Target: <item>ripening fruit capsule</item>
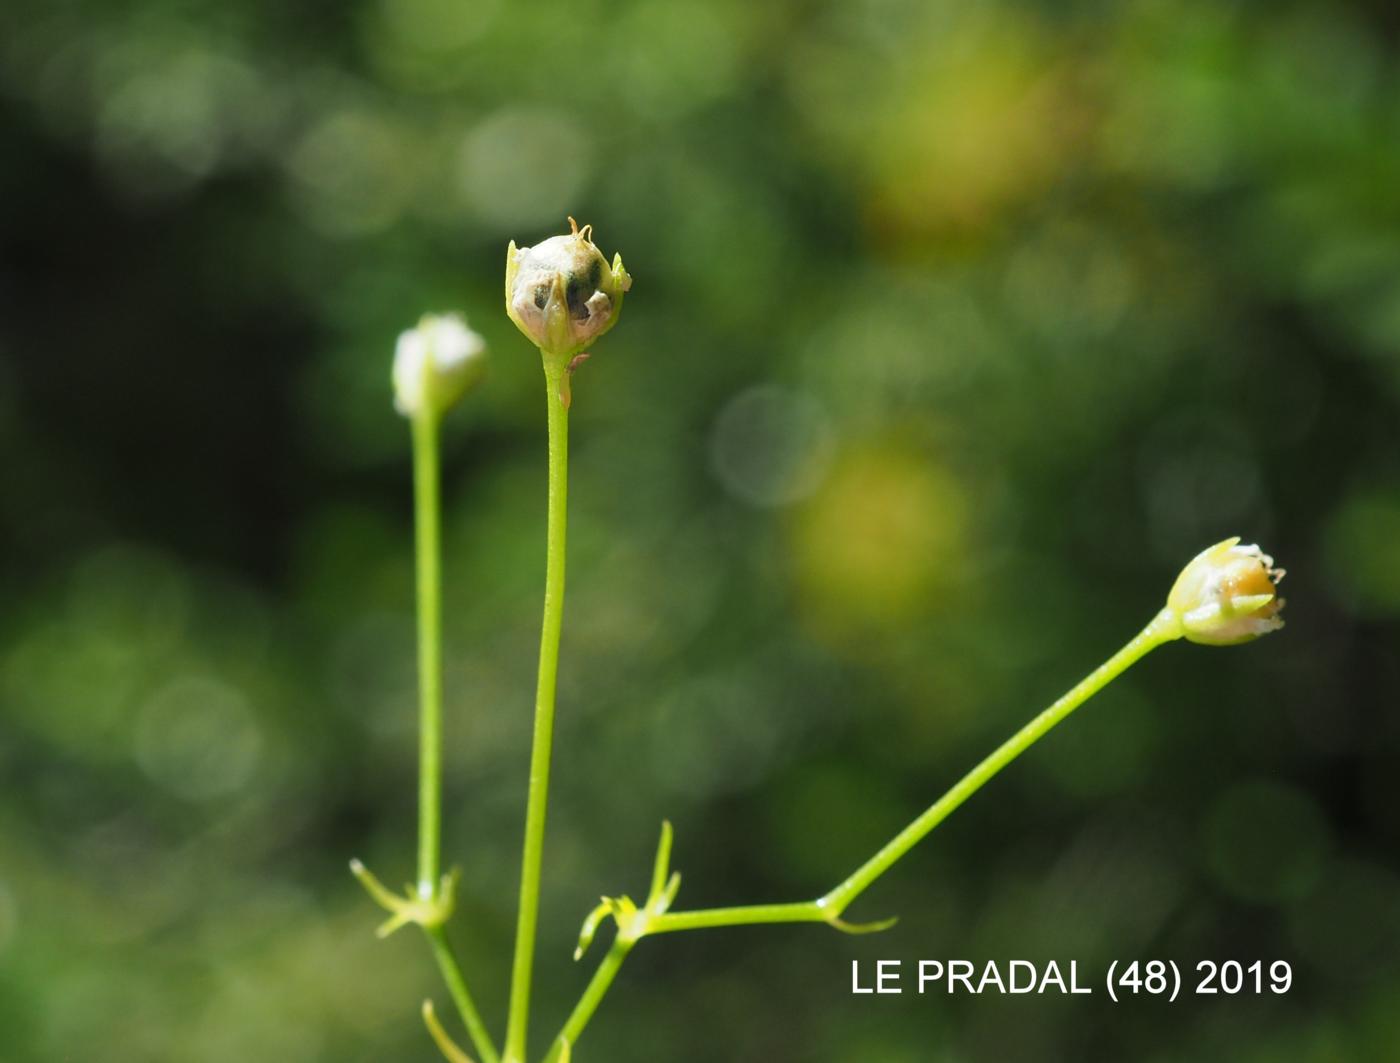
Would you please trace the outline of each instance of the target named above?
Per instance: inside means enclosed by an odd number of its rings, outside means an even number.
[[[1179,623],[1181,634],[1190,641],[1210,645],[1232,645],[1252,640],[1282,627],[1284,622],[1279,615],[1285,601],[1277,596],[1277,586],[1285,574],[1257,545],[1240,545],[1239,537],[1233,537],[1204,550],[1185,567],[1169,593],[1167,607]]]
[[[558,358],[576,355],[615,324],[625,295],[632,282],[618,253],[610,267],[591,239],[591,226],[580,227],[570,218],[571,233],[550,238],[532,247],[517,248],[512,240],[508,250],[505,286],[506,311],[521,331],[547,355]]]

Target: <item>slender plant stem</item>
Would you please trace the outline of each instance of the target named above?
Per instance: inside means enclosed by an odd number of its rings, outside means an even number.
[[[1153,649],[1180,636],[1179,620],[1169,611],[1164,609],[1133,639],[991,753],[843,882],[816,901],[672,912],[655,917],[647,926],[646,935],[742,925],[823,922],[846,928],[839,918],[844,909],[950,814],[1015,759],[1081,705]],[[576,1043],[634,942],[615,940],[555,1043],[546,1063],[554,1061],[563,1042]]]
[[[441,609],[439,416],[425,410],[411,419],[414,463],[420,717],[418,893],[425,899],[436,899],[440,886],[442,759],[442,642]]]
[[[732,907],[667,913],[655,918],[647,933],[652,934],[752,924],[772,924],[828,921],[831,913],[817,901]]]
[[[440,416],[429,409],[411,418],[414,470],[420,708],[420,736],[418,894],[426,900],[441,900],[441,805],[442,783],[442,622],[441,589]],[[499,1057],[472,998],[442,927],[424,928],[452,998],[483,1063],[497,1063]]]
[[[424,928],[439,967],[460,1016],[474,1045],[482,1063],[498,1063],[499,1055],[474,1001],[467,987],[458,962],[443,928],[439,927]]]
[[[545,1063],[557,1063],[565,1044],[572,1045],[577,1041],[610,987],[624,960],[635,944],[634,940],[618,938],[613,943],[589,982],[582,996],[556,1037],[545,1059]]]
[[[561,387],[566,386],[566,363],[544,356],[548,417],[548,498],[546,578],[534,726],[519,899],[519,909],[504,1057],[507,1063],[525,1063],[533,961],[538,916],[542,852],[546,821],[556,684],[565,577],[567,481],[567,441],[568,409],[561,395]]]
[[[1179,625],[1174,614],[1164,609],[1138,634],[1111,657],[1034,718],[979,763],[932,805],[840,884],[816,902],[837,916],[926,835],[1003,769],[1092,696],[1098,693],[1129,667],[1163,642],[1176,637]]]

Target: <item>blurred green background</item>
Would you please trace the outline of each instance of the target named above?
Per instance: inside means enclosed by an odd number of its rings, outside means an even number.
[[[1391,2],[676,2],[6,0],[0,23],[0,1059],[30,1061],[431,1061],[417,1002],[444,995],[415,934],[375,942],[376,911],[345,870],[353,854],[395,883],[412,876],[416,752],[408,431],[392,411],[387,376],[395,336],[427,310],[463,309],[493,350],[490,382],[451,418],[446,445],[448,701],[447,855],[465,870],[455,937],[494,1030],[503,1025],[543,566],[544,424],[539,361],[500,306],[504,250],[587,220],[636,277],[622,320],[576,379],[569,589],[533,1044],[541,1051],[592,968],[569,962],[578,922],[600,893],[643,892],[659,819],[675,820],[682,907],[809,898],[834,884],[983,754],[1145,623],[1188,557],[1227,534],[1259,541],[1289,569],[1287,630],[1241,650],[1166,647],[1008,770],[858,903],[851,918],[902,917],[896,931],[857,940],[812,927],[749,928],[652,939],[637,949],[576,1055],[587,1061],[1374,1061],[1400,1059],[1400,21]],[[1075,959],[1096,978],[1111,959],[1291,961],[1289,995],[1143,1000],[850,996],[852,958]]]

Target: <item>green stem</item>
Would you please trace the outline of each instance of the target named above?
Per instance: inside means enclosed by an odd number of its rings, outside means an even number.
[[[439,416],[425,410],[411,419],[414,461],[420,715],[418,892],[425,899],[437,898],[440,880],[442,761],[442,648],[441,613]]]
[[[1009,764],[1087,700],[1098,693],[1135,662],[1162,643],[1178,637],[1178,621],[1165,609],[1126,645],[997,748],[837,887],[814,902],[746,906],[665,913],[652,922],[648,934],[752,924],[807,922],[833,922],[861,894],[940,823]]]
[[[579,1001],[569,1016],[545,1058],[545,1063],[557,1063],[565,1044],[572,1045],[576,1043],[611,985],[624,960],[636,941],[617,938],[603,958]]]
[[[813,922],[826,922],[830,913],[816,901],[791,903],[745,906],[666,913],[656,918],[648,930],[650,934],[754,924],[771,924]]]
[[[1164,609],[1137,635],[1111,657],[1024,726],[983,760],[848,878],[816,902],[834,916],[838,915],[926,835],[1003,769],[1092,696],[1098,693],[1129,667],[1159,645],[1178,636],[1179,622],[1173,613]]]
[[[1164,609],[1133,639],[990,754],[842,883],[816,901],[669,912],[653,918],[645,935],[742,925],[820,922],[858,932],[880,926],[850,927],[839,920],[844,909],[950,814],[1015,759],[1081,705],[1153,649],[1180,636],[1180,624],[1174,614]],[[546,1063],[556,1061],[562,1042],[576,1043],[635,941],[615,941],[548,1055]]]
[[[468,990],[458,962],[442,927],[424,928],[440,970],[466,1029],[483,1063],[498,1063],[499,1056],[490,1035]]]
[[[418,894],[425,900],[441,900],[442,713],[442,618],[441,587],[440,416],[428,409],[411,418],[414,470],[420,708],[420,736]],[[484,1063],[497,1063],[498,1057],[441,926],[424,928],[458,1011]]]
[[[545,829],[565,573],[568,409],[560,390],[567,385],[567,364],[544,355],[548,416],[548,452],[549,456],[546,579],[536,701],[519,900],[519,909],[505,1052],[506,1063],[525,1063],[533,961],[538,915],[543,842]]]

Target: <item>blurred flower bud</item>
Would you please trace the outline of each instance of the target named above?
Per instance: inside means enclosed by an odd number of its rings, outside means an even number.
[[[624,293],[630,289],[631,280],[618,254],[610,267],[591,239],[591,225],[580,229],[570,217],[571,233],[552,237],[532,247],[517,248],[512,240],[508,250],[505,289],[507,313],[522,332],[546,354],[560,358],[578,353],[613,326],[619,314]]]
[[[1277,586],[1285,571],[1273,567],[1273,559],[1256,545],[1239,545],[1240,539],[1234,536],[1202,552],[1185,567],[1169,593],[1167,607],[1179,623],[1181,632],[1188,640],[1209,645],[1231,645],[1248,641],[1283,627],[1283,621],[1278,615],[1285,602],[1277,596]]]
[[[401,333],[397,342],[392,373],[396,410],[410,419],[426,411],[439,416],[457,403],[467,391],[480,381],[485,371],[485,345],[482,337],[470,329],[460,314],[425,315],[416,328]]]

